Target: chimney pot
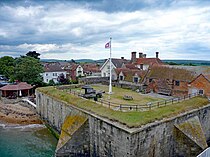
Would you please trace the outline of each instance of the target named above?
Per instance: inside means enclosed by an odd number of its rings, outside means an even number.
[[[124,59],[124,57],[121,57],[121,59]]]
[[[143,53],[141,52],[139,52],[139,58],[142,58],[143,57]]]
[[[156,52],[156,58],[159,58],[159,55],[158,57],[159,53],[160,52]]]
[[[143,54],[143,58],[146,58],[146,54]]]

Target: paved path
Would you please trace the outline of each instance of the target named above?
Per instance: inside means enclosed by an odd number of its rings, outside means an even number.
[[[140,95],[146,96],[150,96],[156,98],[170,99],[174,98],[175,97],[163,95],[155,93],[151,93],[143,94],[140,93]]]

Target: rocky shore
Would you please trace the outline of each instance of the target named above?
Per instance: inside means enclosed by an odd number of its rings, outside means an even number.
[[[14,124],[42,124],[41,120],[40,120],[38,115],[33,111],[29,108],[21,105],[19,103],[11,104],[6,104],[1,101],[0,102],[0,122]]]

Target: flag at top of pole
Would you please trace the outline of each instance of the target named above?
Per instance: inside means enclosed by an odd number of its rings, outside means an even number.
[[[111,48],[111,41],[109,41],[109,42],[105,44],[105,48]]]
[[[111,37],[109,42],[105,44],[105,48],[110,48],[110,55],[109,62],[110,66],[109,64],[110,68],[108,69],[110,69],[109,76],[110,76],[109,81],[109,94],[112,94],[112,72],[111,63],[112,65],[111,58],[111,39],[112,39]]]

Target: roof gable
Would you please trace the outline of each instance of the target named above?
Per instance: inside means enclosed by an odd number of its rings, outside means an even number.
[[[123,64],[125,64],[126,62],[126,64],[130,62],[129,60],[124,59],[120,59],[112,58],[111,61],[115,68],[122,68]],[[101,71],[104,67],[109,61],[109,59],[106,59],[104,63],[101,67],[100,69]]]
[[[201,77],[205,78],[209,83],[210,81],[210,75],[203,75],[202,73],[200,74],[192,80],[189,84],[190,84],[196,80]]]

